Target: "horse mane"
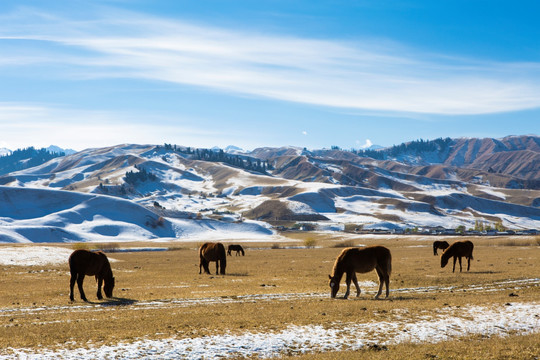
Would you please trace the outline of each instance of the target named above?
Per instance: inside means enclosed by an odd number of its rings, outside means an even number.
[[[345,271],[343,267],[343,258],[345,257],[346,251],[348,249],[344,249],[336,259],[334,263],[331,276],[332,278],[336,278],[336,281],[340,281]]]
[[[446,249],[445,249],[441,255],[441,259],[448,260],[453,254],[455,248],[451,246]]]
[[[105,253],[101,251],[94,252],[97,254],[102,258],[103,262],[103,266],[100,274],[103,278],[103,279],[107,281],[113,277],[112,269],[109,261]]]

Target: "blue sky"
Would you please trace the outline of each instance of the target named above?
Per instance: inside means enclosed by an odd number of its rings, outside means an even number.
[[[387,146],[413,140],[446,137],[496,137],[540,133],[540,26],[537,20],[540,9],[539,1],[476,1],[462,0],[418,1],[251,1],[67,0],[43,1],[3,0],[0,4],[0,147],[14,148],[55,145],[78,150],[124,143],[155,144],[169,143],[202,147],[236,145],[248,150],[258,147],[291,145],[316,149],[337,145],[348,150],[372,144]]]

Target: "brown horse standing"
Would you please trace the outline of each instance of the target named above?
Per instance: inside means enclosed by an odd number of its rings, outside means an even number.
[[[453,273],[455,270],[456,261],[459,257],[460,272],[462,272],[462,257],[466,257],[468,261],[467,272],[470,268],[470,262],[473,258],[472,254],[474,246],[471,241],[465,240],[467,241],[458,241],[449,246],[441,255],[441,268],[444,268],[447,264],[450,257],[453,257]]]
[[[199,274],[201,274],[201,270],[204,266],[205,273],[210,274],[209,267],[209,261],[216,261],[216,276],[218,273],[218,268],[221,275],[225,275],[226,263],[226,254],[224,245],[220,243],[212,243],[209,242],[202,244],[199,250],[200,262],[200,270]]]
[[[361,291],[357,281],[356,272],[362,273],[366,273],[375,269],[379,278],[379,289],[375,297],[377,299],[382,292],[383,282],[386,287],[386,297],[389,297],[389,279],[391,272],[391,255],[390,250],[382,246],[371,246],[364,248],[347,248],[342,251],[335,261],[332,273],[329,277],[330,279],[329,284],[331,288],[331,297],[335,298],[339,289],[339,285],[344,272],[346,275],[346,281],[347,289],[344,298],[347,299],[350,292],[350,284],[352,279],[357,290],[357,298]]]
[[[75,250],[70,256],[68,260],[71,274],[70,283],[70,300],[74,302],[74,296],[73,291],[75,282],[77,282],[82,301],[87,301],[83,288],[83,282],[85,275],[94,276],[98,284],[97,297],[100,301],[103,297],[101,291],[102,284],[104,283],[103,290],[108,298],[112,297],[115,282],[109,261],[104,253],[100,251],[94,252],[86,250]]]
[[[442,249],[443,251],[449,247],[449,243],[446,241],[434,241],[433,244],[433,249],[434,255],[437,255],[437,249]]]

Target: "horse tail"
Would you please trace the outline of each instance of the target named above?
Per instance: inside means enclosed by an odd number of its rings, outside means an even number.
[[[392,270],[392,257],[390,251],[388,252],[388,256],[386,260],[387,262],[387,267],[388,277],[390,277]]]
[[[73,259],[74,253],[72,253],[69,258],[68,261],[69,266],[71,274],[72,272],[72,275],[75,269],[74,268]]]
[[[218,249],[220,261],[220,272],[223,276],[225,273],[227,258],[225,248],[220,242],[218,245]]]
[[[199,275],[201,272],[201,267],[204,268],[205,273],[209,273],[209,269],[207,260],[204,257],[204,250],[205,250],[207,246],[207,242],[199,247],[199,256],[200,260],[199,267]]]
[[[204,256],[203,254],[207,246],[206,242],[205,244],[201,245],[199,248],[199,255],[201,262],[204,260]]]
[[[469,248],[469,257],[471,260],[475,260],[474,259],[472,256],[472,252],[474,249],[474,245],[472,241],[470,241],[468,242]]]

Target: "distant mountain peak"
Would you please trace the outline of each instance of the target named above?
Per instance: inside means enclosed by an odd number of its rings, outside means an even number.
[[[78,152],[72,149],[65,149],[61,148],[58,146],[54,145],[50,145],[50,146],[46,148],[46,150],[52,153],[58,153],[56,154],[63,153],[66,155],[70,155],[75,153]]]
[[[230,146],[225,147],[224,152],[232,154],[243,153],[245,153],[245,150],[239,147],[232,145],[228,145]]]

